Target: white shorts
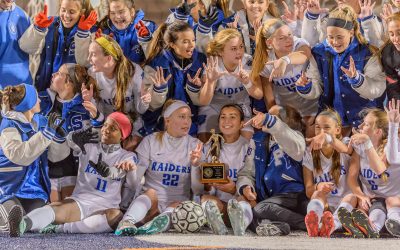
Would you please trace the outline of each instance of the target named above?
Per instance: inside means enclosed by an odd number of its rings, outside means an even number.
[[[60,192],[62,188],[69,187],[73,187],[76,185],[76,181],[77,177],[75,176],[64,176],[66,177],[56,178],[52,178],[50,179],[51,183],[51,190],[57,191]]]
[[[211,129],[215,129],[216,133],[220,133],[219,127],[218,123],[219,123],[218,119],[220,111],[210,106],[201,106],[199,110],[199,116],[205,116],[205,121],[200,124],[198,128],[198,133],[209,133]],[[249,125],[241,129],[241,131],[252,132],[254,132],[253,126]],[[251,112],[249,115],[244,109],[245,118],[244,116],[244,121],[246,122],[251,119]]]
[[[113,207],[107,206],[97,200],[80,199],[78,196],[72,196],[65,198],[67,199],[71,199],[75,201],[77,203],[81,213],[81,220],[87,218],[96,213],[104,211],[112,208],[119,209],[119,207]]]

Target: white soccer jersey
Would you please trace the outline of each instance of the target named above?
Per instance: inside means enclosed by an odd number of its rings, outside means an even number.
[[[252,148],[256,148],[253,140],[248,140],[241,135],[238,140],[232,143],[222,143],[219,161],[228,165],[229,169],[229,178],[236,183],[237,179],[237,175],[240,170],[244,167],[246,155],[252,152],[248,152],[249,148],[249,145],[252,145]],[[233,195],[216,189],[215,193],[213,194],[221,200],[227,202],[235,196]],[[211,145],[210,144],[204,145],[204,157]],[[208,158],[207,162],[211,161]]]
[[[327,197],[328,205],[336,208],[339,204],[342,198],[347,194],[351,193],[351,191],[347,184],[347,174],[349,169],[350,155],[342,153],[340,155],[340,161],[341,167],[339,181],[335,188]],[[307,148],[303,160],[303,166],[313,172],[314,185],[321,182],[330,182],[335,183],[333,178],[330,173],[332,165],[332,158],[326,158],[321,152],[320,154],[321,170],[323,171],[317,172],[314,167],[313,160],[310,148]]]
[[[177,201],[181,201],[190,200],[190,191],[193,184],[191,180],[191,176],[195,172],[190,163],[190,151],[194,150],[200,141],[188,135],[180,138],[171,137],[167,132],[164,131],[160,142],[157,137],[160,132],[145,136],[139,145],[136,150],[139,160],[137,174],[139,180],[144,174],[145,180],[143,187],[144,191],[151,188],[157,192],[158,200],[160,203],[167,204]],[[197,182],[199,182],[199,175],[197,178]]]
[[[118,145],[113,145],[114,149],[112,150],[103,149],[111,146],[106,146],[99,144],[86,144],[85,146],[86,154],[79,154],[79,166],[76,185],[71,198],[77,198],[80,200],[89,200],[94,201],[110,208],[118,208],[121,201],[121,187],[126,177],[127,183],[134,187],[136,179],[136,173],[133,171],[126,172],[121,170],[121,174],[118,178],[112,179],[103,177],[97,173],[97,171],[89,164],[89,160],[95,163],[97,163],[100,152],[102,155],[102,160],[111,167],[122,161],[130,159],[134,162],[137,162],[137,158],[135,153],[124,150]]]
[[[287,105],[294,107],[300,112],[302,116],[306,116],[315,115],[318,109],[318,101],[314,100],[309,100],[305,99],[299,95],[296,91],[296,87],[295,83],[300,77],[302,73],[305,69],[305,65],[294,65],[290,64],[287,67],[283,77],[275,78],[273,80],[273,89],[275,100],[277,104],[282,106]],[[307,41],[301,38],[294,37],[293,53],[299,48],[305,45],[309,45]],[[273,69],[273,65],[265,65],[264,69],[262,70],[260,74],[262,77],[269,78],[270,74]],[[270,61],[277,59],[274,50],[271,50],[268,55]]]
[[[377,175],[370,167],[369,161],[365,151],[362,150],[360,146],[354,145],[353,147],[355,151],[359,154],[360,158],[360,173],[359,177],[361,182],[363,192],[367,195],[372,197],[372,196],[385,198],[394,196],[398,196],[400,193],[400,186],[397,180],[400,180],[400,165],[390,165],[385,172],[388,178],[385,182],[381,176],[382,175]]]

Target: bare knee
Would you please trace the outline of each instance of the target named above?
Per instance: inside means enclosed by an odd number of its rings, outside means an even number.
[[[350,204],[354,207],[358,206],[357,205],[357,197],[353,194],[349,194],[347,195],[343,198],[341,202],[345,202]]]
[[[400,197],[387,197],[385,201],[387,209],[395,207],[400,207]]]
[[[320,191],[315,191],[312,196],[311,199],[316,199],[320,200],[325,203],[326,203],[327,200],[326,195],[324,192]]]
[[[116,229],[117,226],[119,222],[122,218],[123,217],[123,213],[118,209],[109,209],[105,211],[105,216],[106,214],[107,221],[109,225],[112,229]]]

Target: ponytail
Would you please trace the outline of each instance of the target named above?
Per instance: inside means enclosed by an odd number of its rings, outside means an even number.
[[[167,27],[168,27],[166,23],[162,23],[157,29],[154,33],[150,42],[147,48],[147,52],[148,56],[145,63],[146,64],[152,61],[156,56],[160,54],[162,50],[166,47],[166,45],[164,41],[164,34],[166,31]]]
[[[25,88],[23,84],[19,84],[21,85],[12,86],[8,86],[6,87],[2,90],[0,90],[1,109],[4,113],[11,110],[21,102],[25,96]]]

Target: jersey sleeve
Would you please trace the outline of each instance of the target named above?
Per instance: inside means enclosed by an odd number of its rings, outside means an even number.
[[[151,163],[151,143],[159,143],[156,139],[154,135],[155,134],[153,134],[143,138],[143,139],[136,149],[137,157],[137,168],[136,172],[137,177],[136,177],[139,181],[143,177],[146,171],[149,167]]]

